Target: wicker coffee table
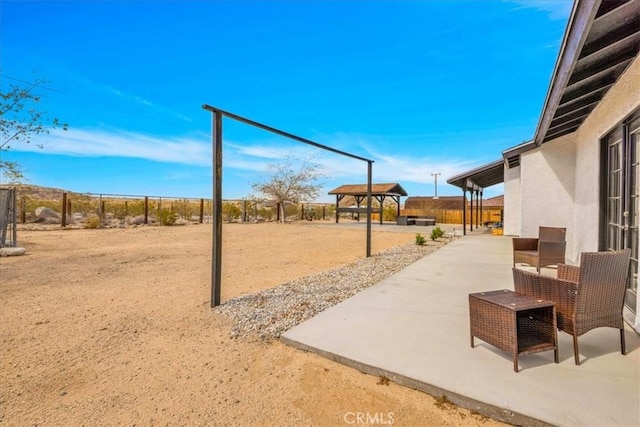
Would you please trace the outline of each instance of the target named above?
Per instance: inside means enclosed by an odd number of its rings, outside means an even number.
[[[514,371],[518,373],[518,356],[550,350],[554,350],[555,363],[559,362],[558,353],[555,307],[553,302],[542,300],[508,290],[493,291],[469,294],[470,326],[470,335],[471,347],[474,348],[474,336],[512,355],[513,359]]]

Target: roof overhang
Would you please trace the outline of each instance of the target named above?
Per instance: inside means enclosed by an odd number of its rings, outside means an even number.
[[[504,182],[504,160],[499,160],[485,165],[450,178],[448,178],[447,183],[458,187],[464,190],[479,190]]]
[[[502,154],[509,168],[519,165],[519,155],[523,152],[536,148],[553,139],[575,132],[597,106],[606,94],[637,56],[640,50],[640,0],[617,0],[613,1],[591,0],[576,0],[567,27],[556,63],[543,108],[533,140],[507,150]]]
[[[525,142],[521,144],[503,151],[503,158],[508,168],[516,167],[520,165],[520,154],[524,152],[528,151],[536,147],[536,146],[533,140]]]

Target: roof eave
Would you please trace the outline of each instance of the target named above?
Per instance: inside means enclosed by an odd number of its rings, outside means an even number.
[[[602,0],[576,0],[565,33],[560,52],[554,70],[543,108],[533,141],[537,148],[542,144],[571,75],[577,61]]]

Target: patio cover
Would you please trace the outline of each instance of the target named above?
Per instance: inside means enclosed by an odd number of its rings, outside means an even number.
[[[366,213],[366,208],[360,208],[361,202],[367,198],[367,184],[350,184],[343,185],[332,190],[327,194],[336,195],[336,223],[339,223],[339,213],[343,212],[360,213]],[[379,202],[380,208],[380,224],[383,224],[383,205],[386,197],[390,197],[397,203],[397,213],[399,216],[400,210],[400,197],[407,196],[407,192],[403,189],[399,183],[383,183],[381,184],[372,184],[371,196]],[[340,207],[338,203],[346,196],[352,196],[356,200],[357,208]]]
[[[501,159],[455,176],[448,179],[447,183],[461,188],[463,192],[463,200],[466,199],[466,192],[470,190],[471,194],[470,202],[472,213],[474,194],[476,198],[476,203],[479,203],[479,211],[482,211],[482,193],[485,188],[504,182],[504,160]],[[466,207],[463,202],[463,233],[466,234]],[[478,209],[476,212],[476,227],[478,227],[479,219],[478,220]],[[473,218],[471,218],[471,231],[473,231]]]

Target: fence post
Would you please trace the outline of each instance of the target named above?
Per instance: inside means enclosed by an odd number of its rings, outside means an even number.
[[[104,205],[102,201],[102,194],[100,194],[99,197],[99,206],[98,210],[99,216],[99,224],[98,228],[102,228],[103,214]]]
[[[63,191],[62,198],[62,210],[61,227],[66,227],[67,223],[67,193]]]
[[[11,203],[12,207],[11,211],[12,229],[12,240],[13,248],[17,246],[17,214],[16,210],[17,196],[17,190],[14,188],[12,192],[12,196]]]
[[[21,200],[21,223],[24,224],[26,223],[26,200],[23,196]]]
[[[144,224],[148,224],[148,196],[145,196],[144,201]]]
[[[204,211],[204,199],[201,198],[200,201],[200,210],[199,223],[201,224],[203,223]]]

